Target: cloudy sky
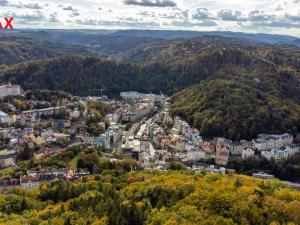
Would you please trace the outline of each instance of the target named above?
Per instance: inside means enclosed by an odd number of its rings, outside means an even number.
[[[0,0],[0,12],[2,17],[14,17],[13,24],[15,28],[70,28],[97,29],[101,28],[108,29],[170,29],[212,31],[212,30],[225,31],[258,32],[267,33],[287,34],[300,37],[300,0],[188,0],[66,0],[62,1],[56,0]]]

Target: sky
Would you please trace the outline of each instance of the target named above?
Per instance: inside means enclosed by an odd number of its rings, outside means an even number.
[[[1,22],[6,17],[14,17],[13,28],[77,29],[160,29],[210,31],[227,31],[257,33],[285,34],[300,37],[300,0],[187,0],[67,0],[63,1],[55,0],[0,0],[0,6]]]

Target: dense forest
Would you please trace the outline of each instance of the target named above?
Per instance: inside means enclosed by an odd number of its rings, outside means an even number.
[[[257,86],[280,94],[284,97],[292,97],[299,96],[299,68],[300,50],[292,47],[279,47],[252,45],[236,40],[207,37],[185,40],[159,41],[153,44],[146,44],[142,47],[137,49],[139,55],[129,56],[131,62],[139,59],[138,63],[128,63],[120,61],[88,57],[62,57],[54,59],[35,61],[12,66],[2,70],[2,81],[24,82],[24,88],[38,88],[65,89],[73,94],[85,95],[91,89],[96,89],[103,85],[107,86],[106,95],[112,95],[124,90],[124,86],[134,89],[157,92],[162,91],[167,94],[173,94],[199,82],[203,80],[220,78],[229,79],[237,79],[251,82],[256,81]],[[84,88],[78,85],[75,89],[73,80],[79,81]],[[59,84],[57,86],[51,83]],[[126,85],[122,84],[127,81]]]
[[[173,96],[174,103],[172,106],[171,111],[174,115],[178,115],[185,119],[191,124],[199,129],[201,134],[208,137],[224,136],[234,140],[253,138],[259,133],[267,133],[271,131],[276,134],[285,131],[291,133],[295,133],[300,130],[300,106],[296,102],[289,100],[284,100],[274,95],[269,94],[249,85],[244,84],[231,80],[225,80],[219,79],[217,80],[205,81],[198,85],[188,89]]]
[[[282,132],[297,132],[299,128],[300,78],[300,50],[290,46],[268,46],[253,44],[240,40],[215,37],[201,37],[203,38],[165,40],[147,43],[136,48],[126,55],[126,61],[78,56],[68,56],[19,64],[1,70],[1,82],[9,81],[21,84],[23,88],[32,90],[36,89],[61,90],[77,95],[100,95],[100,88],[105,88],[105,94],[111,97],[118,96],[119,92],[132,90],[143,92],[164,93],[168,95],[175,95],[175,101],[172,110],[174,114],[180,115],[201,129],[204,136],[219,135],[235,139],[255,137],[258,133],[267,132],[275,133]],[[207,90],[211,95],[203,95]],[[190,96],[193,101],[187,101]]]
[[[278,224],[299,224],[300,218],[300,193],[290,189],[278,181],[263,181],[240,175],[198,174],[183,171],[153,172],[125,172],[118,169],[104,170],[101,175],[92,176],[73,182],[68,182],[61,180],[54,180],[49,183],[42,184],[39,189],[30,191],[15,189],[4,195],[0,195],[0,208],[1,214],[0,223],[9,225],[16,224],[71,224],[82,225],[86,224],[101,225],[141,225],[145,224],[152,225],[194,225],[198,224],[221,225],[247,224],[251,225]]]
[[[7,79],[14,83],[22,84],[22,87],[29,90],[41,89],[54,90],[63,90],[69,93],[77,95],[99,94],[98,89],[104,86],[110,95],[118,95],[121,89],[133,88],[134,82],[130,83],[130,77],[134,78],[134,74],[131,75],[130,66],[123,63],[118,63],[111,60],[79,56],[71,56],[69,57],[62,57],[58,58],[25,63],[10,67],[8,70],[4,71],[2,77],[5,81]]]

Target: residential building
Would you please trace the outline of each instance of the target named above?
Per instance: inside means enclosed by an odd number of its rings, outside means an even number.
[[[259,137],[255,140],[253,141],[254,143],[255,148],[260,151],[264,151],[273,149],[278,148],[285,147],[283,146],[291,145],[293,142],[293,136],[289,134],[285,133],[287,134],[275,135],[259,135]]]
[[[116,145],[122,138],[122,133],[123,129],[119,126],[117,125],[113,125],[115,126],[111,126],[107,129],[106,133],[108,140],[109,147],[108,145],[107,148],[111,148],[116,146]]]
[[[62,107],[51,107],[49,108],[39,109],[24,111],[21,114],[21,119],[24,120],[28,118],[29,117],[33,119],[34,120],[41,117],[42,116],[54,115],[57,114]]]
[[[16,151],[14,150],[3,150],[1,151],[0,152],[0,167],[3,168],[14,166],[15,166],[15,161]]]
[[[101,134],[99,137],[93,137],[91,140],[91,144],[96,146],[101,147],[108,148],[110,146],[109,139],[110,138],[108,138],[106,133]]]
[[[0,111],[0,123],[4,124],[8,124],[9,122],[9,115],[2,111]]]
[[[76,107],[74,110],[69,112],[69,115],[71,119],[76,119],[80,117],[80,112]]]
[[[25,175],[20,178],[20,184],[23,189],[34,189],[39,188],[39,187],[41,183],[40,177],[39,175],[35,176]]]
[[[113,122],[118,123],[122,116],[122,111],[119,107],[119,109],[116,109],[112,114],[112,120]]]
[[[97,146],[107,148],[105,149],[114,148],[117,144],[117,143],[121,141],[123,133],[123,127],[120,125],[112,125],[107,129],[105,133],[102,134],[98,137],[94,137],[88,138],[91,140],[87,141],[92,144]]]
[[[230,154],[233,156],[238,156],[242,155],[244,149],[244,145],[242,143],[238,142],[234,142],[230,147]]]
[[[273,158],[276,160],[286,159],[290,156],[298,152],[299,152],[299,147],[295,145],[290,145],[292,146],[287,146],[275,149],[273,149],[269,151],[261,151],[261,156],[269,160]]]
[[[244,159],[254,156],[255,152],[252,148],[246,148],[242,150],[242,158]]]
[[[122,114],[122,120],[128,122],[133,122],[138,120],[146,116],[151,113],[154,109],[154,105],[153,102],[149,101],[143,101],[141,102],[135,103],[135,104],[123,109]]]
[[[216,145],[216,156],[215,161],[216,159],[216,164],[219,165],[225,166],[227,164],[229,157],[231,142],[230,140],[223,138],[217,138]]]
[[[126,102],[132,103],[140,99],[146,99],[150,100],[154,103],[156,103],[163,104],[166,98],[166,97],[162,95],[148,94],[141,93],[132,91],[128,92],[121,92],[120,95]]]
[[[3,98],[7,96],[11,96],[20,95],[21,93],[21,89],[19,85],[13,85],[10,83],[8,83],[5,85],[0,86],[0,98]]]
[[[198,161],[205,158],[206,155],[204,151],[196,150],[191,150],[193,151],[188,151],[187,154],[187,160],[190,161]]]

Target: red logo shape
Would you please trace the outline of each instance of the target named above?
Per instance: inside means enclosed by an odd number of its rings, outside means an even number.
[[[3,27],[2,22],[0,22],[0,29],[8,29],[13,30],[13,28],[12,24],[13,18],[9,18],[5,17],[4,19],[5,19],[6,24],[4,28]]]
[[[9,18],[9,19],[5,17],[6,25],[4,29],[6,29],[10,28],[12,31],[13,27],[12,24],[13,18]]]

